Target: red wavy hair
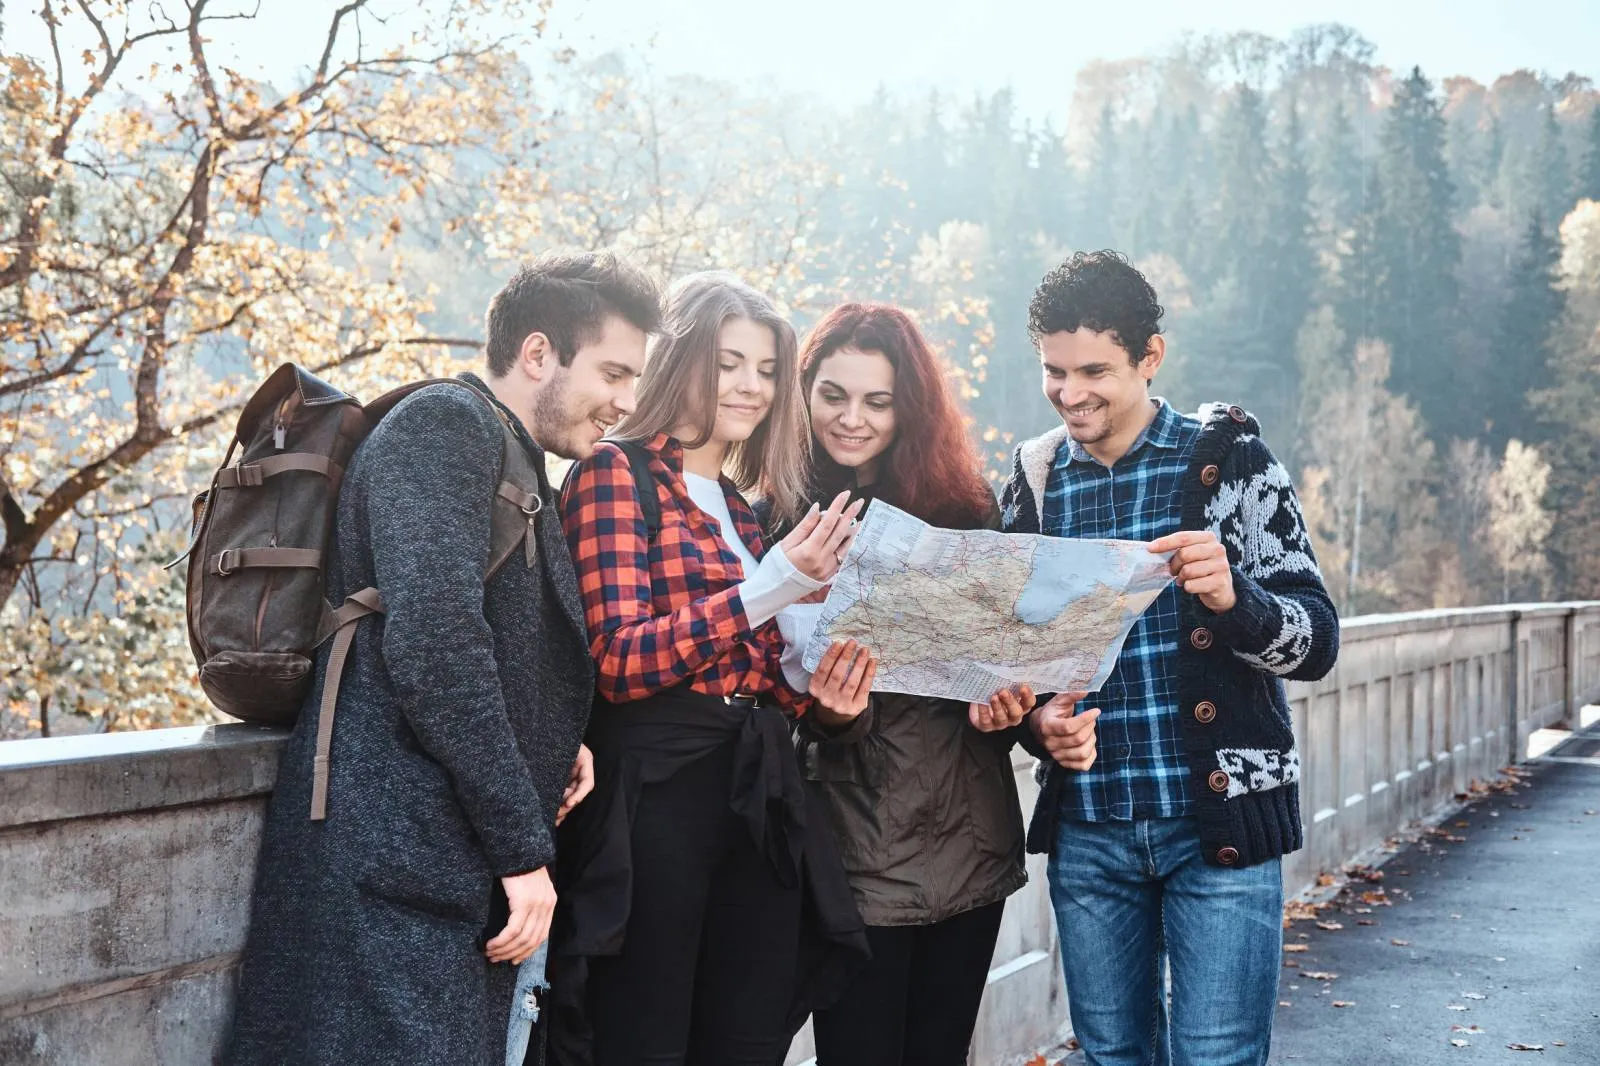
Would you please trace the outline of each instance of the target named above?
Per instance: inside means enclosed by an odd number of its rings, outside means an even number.
[[[981,464],[943,370],[915,322],[902,310],[885,304],[847,303],[834,308],[807,334],[800,356],[801,377],[807,402],[822,362],[842,348],[879,353],[888,359],[895,372],[893,400],[896,436],[880,462],[880,473],[874,488],[885,501],[931,524],[948,528],[981,528],[995,506],[995,498],[980,472]],[[819,475],[843,474],[813,437],[813,450]]]

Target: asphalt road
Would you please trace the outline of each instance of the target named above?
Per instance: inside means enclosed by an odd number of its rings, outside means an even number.
[[[1558,1062],[1600,1064],[1600,732],[1589,730],[1528,765],[1515,787],[1492,792],[1387,859],[1372,882],[1353,882],[1323,911],[1293,923],[1285,932],[1286,948],[1271,1063],[1275,1066],[1433,1066],[1437,1064]],[[1542,1050],[1512,1050],[1514,1042]]]

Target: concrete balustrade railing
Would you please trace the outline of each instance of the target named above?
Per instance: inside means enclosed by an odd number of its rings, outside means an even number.
[[[212,1061],[229,1009],[265,800],[275,775],[282,734],[253,726],[229,726],[0,743],[0,1063],[201,1065]],[[1433,611],[1352,619],[1345,624],[1340,665],[1322,682],[1289,686],[1301,754],[1307,846],[1284,864],[1285,885],[1292,891],[1370,849],[1410,821],[1436,812],[1469,786],[1522,757],[1533,730],[1575,720],[1579,707],[1600,700],[1600,602]],[[1065,1035],[1067,1013],[1041,859],[1031,858],[1032,883],[1009,903],[971,1059],[977,1064],[1014,1064]],[[1014,765],[1026,809],[1033,799],[1032,761],[1019,752]],[[811,1053],[803,1032],[788,1061],[801,1064]]]

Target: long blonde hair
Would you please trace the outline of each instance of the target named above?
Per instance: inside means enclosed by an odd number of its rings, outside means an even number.
[[[645,442],[662,432],[671,433],[686,422],[695,428],[695,438],[680,441],[686,449],[700,447],[709,440],[715,424],[720,371],[716,355],[719,331],[727,320],[743,317],[772,330],[776,348],[775,391],[772,409],[747,440],[731,446],[724,460],[724,470],[744,494],[758,492],[775,502],[777,522],[796,521],[807,500],[809,481],[809,430],[799,390],[796,335],[791,327],[768,298],[728,271],[705,271],[684,277],[668,291],[661,329],[654,335],[637,394],[636,410],[618,424],[614,437]]]

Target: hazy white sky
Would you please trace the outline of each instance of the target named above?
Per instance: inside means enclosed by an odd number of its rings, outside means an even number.
[[[663,69],[697,69],[741,77],[773,76],[779,83],[858,100],[881,81],[892,86],[1015,87],[1031,109],[1065,107],[1075,70],[1092,58],[1125,58],[1161,50],[1182,32],[1253,30],[1280,37],[1310,22],[1340,22],[1353,26],[1377,46],[1379,62],[1398,68],[1420,63],[1433,78],[1460,72],[1485,80],[1521,67],[1600,76],[1600,0],[1062,0],[981,0],[959,3],[936,0],[813,0],[799,4],[752,0],[557,0],[556,28],[579,46],[655,40],[655,58]]]
[[[1306,23],[1336,21],[1355,27],[1378,47],[1378,61],[1398,69],[1420,64],[1433,79],[1459,73],[1485,80],[1524,66],[1560,75],[1572,70],[1600,78],[1600,0],[1079,0],[813,0],[779,3],[768,0],[555,0],[547,39],[588,54],[620,47],[640,52],[662,73],[689,71],[813,92],[840,103],[864,99],[880,82],[894,89],[922,92],[937,86],[961,92],[1012,85],[1029,113],[1064,115],[1076,70],[1088,59],[1129,57],[1161,51],[1183,32],[1254,30],[1279,37]],[[336,0],[260,0],[263,14],[244,45],[244,64],[276,74],[315,59],[307,30],[324,23]],[[30,4],[6,4],[7,45],[32,52],[38,45]],[[416,6],[400,0],[380,0],[379,6],[402,11]]]

